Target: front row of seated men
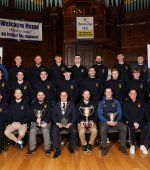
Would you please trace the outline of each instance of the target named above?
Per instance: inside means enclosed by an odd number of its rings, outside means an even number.
[[[3,141],[2,135],[4,131],[4,133],[9,139],[15,142],[18,149],[23,149],[23,139],[27,130],[27,123],[30,122],[29,142],[28,151],[26,155],[32,154],[36,149],[36,136],[39,130],[42,132],[44,140],[44,147],[46,155],[50,155],[51,151],[50,148],[52,140],[55,151],[53,158],[57,158],[61,153],[61,143],[59,135],[61,129],[66,129],[69,133],[69,144],[68,149],[70,153],[74,153],[76,149],[78,133],[81,141],[83,151],[91,152],[98,132],[97,127],[97,122],[99,122],[101,140],[102,144],[102,154],[103,156],[107,155],[108,151],[107,140],[107,133],[110,128],[117,129],[115,130],[119,131],[120,143],[119,151],[126,155],[128,154],[126,148],[127,126],[129,130],[129,136],[131,141],[130,154],[135,154],[135,133],[136,129],[141,129],[142,133],[141,144],[140,149],[143,154],[148,154],[146,146],[148,140],[150,119],[150,115],[149,110],[150,104],[149,102],[144,105],[137,101],[137,93],[135,89],[131,89],[129,93],[129,99],[122,107],[118,101],[112,97],[113,95],[111,88],[105,88],[105,96],[103,100],[99,102],[98,107],[90,100],[90,93],[88,90],[84,90],[82,94],[82,99],[80,103],[79,102],[76,108],[69,100],[69,97],[67,91],[60,91],[60,98],[59,102],[55,103],[53,107],[48,104],[45,99],[46,97],[43,91],[38,91],[37,93],[36,100],[31,104],[30,108],[27,103],[23,101],[23,95],[21,89],[16,89],[14,95],[15,99],[8,107],[8,111],[6,111],[6,107],[0,101],[0,136],[0,148],[2,151]],[[89,141],[86,141],[85,134],[87,128],[91,132]],[[18,137],[15,136],[13,132],[18,130]],[[7,120],[8,124],[5,130],[5,122]],[[123,107],[123,113],[121,112]]]

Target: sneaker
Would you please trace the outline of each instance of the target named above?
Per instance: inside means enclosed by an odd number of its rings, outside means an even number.
[[[49,149],[50,150],[46,150],[45,152],[48,157],[51,153],[51,150]]]
[[[26,154],[26,156],[27,156],[31,155],[34,151],[33,150],[29,150],[29,148]]]
[[[87,145],[82,145],[82,149],[83,151],[87,151]]]
[[[110,141],[108,137],[107,140],[107,144],[110,144]]]
[[[132,145],[130,147],[130,154],[134,155],[135,153],[135,147],[136,146]]]
[[[102,147],[102,151],[101,154],[102,156],[106,156],[108,152],[108,147]]]
[[[93,145],[89,144],[87,146],[87,151],[90,152],[92,151],[92,146]]]
[[[69,152],[71,153],[75,153],[75,147],[69,145],[68,148]]]
[[[16,146],[18,150],[22,150],[23,148],[23,142],[21,143],[16,143]]]
[[[146,155],[147,153],[148,155],[148,151],[147,148],[143,145],[140,146],[140,151],[142,151],[142,153]]]
[[[119,149],[119,151],[126,155],[128,155],[128,153],[125,147],[124,146],[120,146]]]

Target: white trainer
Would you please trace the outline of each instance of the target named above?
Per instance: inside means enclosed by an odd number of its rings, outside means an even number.
[[[135,147],[136,146],[132,145],[130,147],[130,154],[134,155],[135,153]]]
[[[140,146],[140,151],[142,151],[142,153],[146,155],[147,153],[148,155],[148,151],[147,148],[143,145]]]

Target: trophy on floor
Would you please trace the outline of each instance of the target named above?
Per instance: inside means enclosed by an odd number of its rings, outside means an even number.
[[[45,112],[45,110],[44,109],[40,110],[38,110],[34,109],[34,113],[36,117],[36,118],[40,118],[40,122],[37,123],[37,126],[40,127],[41,127],[42,121],[41,123],[41,118],[44,116]]]
[[[89,127],[91,126],[91,122],[89,120],[89,116],[91,116],[94,112],[94,107],[92,106],[88,107],[79,107],[79,110],[82,115],[85,116],[86,120],[84,123],[84,126],[88,128]]]
[[[113,112],[110,112],[107,114],[110,120],[110,121],[114,121],[116,117],[117,114]]]

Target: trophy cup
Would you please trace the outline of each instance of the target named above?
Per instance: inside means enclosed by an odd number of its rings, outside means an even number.
[[[94,107],[92,106],[88,107],[79,107],[79,110],[82,115],[85,116],[86,120],[84,123],[84,126],[88,128],[89,126],[90,128],[91,124],[88,119],[89,116],[93,114],[94,110]]]
[[[109,112],[107,115],[109,116],[110,121],[114,121],[116,117],[117,114],[113,112]]]
[[[40,118],[40,119],[44,116],[45,112],[45,110],[44,109],[40,110],[36,110],[35,108],[34,113],[36,117],[36,118]],[[37,122],[37,126],[40,127],[41,125],[41,120],[38,124]]]

